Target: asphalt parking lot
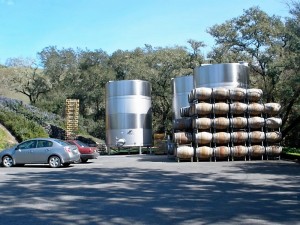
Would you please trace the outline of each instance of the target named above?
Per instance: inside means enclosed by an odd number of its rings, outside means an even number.
[[[25,165],[25,167],[0,168],[0,188],[1,194],[0,203],[1,224],[11,225],[26,224],[34,225],[41,224],[122,224],[126,225],[141,224],[300,224],[300,163],[281,160],[256,161],[184,162],[178,163],[164,155],[120,155],[118,156],[103,156],[84,164],[75,164],[65,168],[52,169],[45,165]]]

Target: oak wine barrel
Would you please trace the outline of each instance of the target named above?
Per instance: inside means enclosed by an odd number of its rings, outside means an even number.
[[[231,100],[233,100],[240,101],[245,99],[246,97],[246,93],[247,93],[246,89],[242,88],[240,88],[236,87],[236,88],[229,89],[229,96]]]
[[[205,100],[209,100],[211,98],[212,94],[212,90],[213,89],[204,87],[201,87],[193,89],[193,93],[195,101],[196,100],[201,100],[201,101]]]
[[[230,122],[230,120],[228,118],[224,117],[216,117],[218,118],[214,118],[212,121],[213,127],[216,129],[225,129],[229,128]]]
[[[201,144],[207,144],[211,143],[212,139],[212,133],[208,132],[200,132],[195,134],[196,143]]]
[[[253,131],[249,133],[249,139],[251,143],[256,143],[263,142],[265,139],[265,133],[261,131]]]
[[[271,143],[273,143],[280,142],[282,139],[282,133],[278,131],[273,131],[275,132],[266,132],[266,140]]]
[[[174,133],[174,142],[180,144],[188,144],[192,142],[192,134],[188,132],[178,132]]]
[[[248,155],[248,147],[246,146],[240,145],[236,145],[238,146],[233,146],[231,149],[233,158],[234,157],[244,157]]]
[[[189,159],[193,157],[194,155],[194,148],[189,146],[180,146],[176,148],[176,157],[182,159]]]
[[[224,146],[219,146],[214,148],[214,153],[217,158],[221,158],[228,157],[230,154],[230,147]]]
[[[195,106],[193,107],[194,109],[194,115],[207,115],[211,113],[212,112],[212,108],[213,108],[212,104],[203,102],[199,103],[198,103],[192,106]]]
[[[232,132],[231,135],[231,139],[233,143],[245,143],[248,139],[248,132],[242,131],[238,131],[236,132]]]
[[[249,154],[252,156],[261,156],[265,154],[265,147],[260,145],[253,145],[249,147]]]
[[[229,111],[229,104],[223,102],[219,102],[214,104],[213,105],[213,112],[218,115],[225,114],[227,114]]]
[[[282,124],[282,119],[280,118],[274,117],[270,117],[265,119],[265,124],[267,128],[275,129],[280,128]]]
[[[271,146],[267,146],[266,149],[266,154],[268,155],[275,156],[279,156],[282,152],[282,146],[277,146],[273,145]]]
[[[200,159],[208,159],[212,157],[213,155],[213,148],[206,146],[200,146],[202,147],[197,147],[196,150],[196,157]]]
[[[198,118],[193,120],[193,127],[194,129],[198,129],[203,130],[210,129],[212,124],[212,120],[210,118],[206,118],[202,117],[204,118]]]
[[[247,99],[252,102],[257,102],[262,98],[263,92],[261,89],[256,89],[252,88],[254,89],[247,89]]]
[[[245,128],[247,125],[247,118],[241,117],[234,117],[230,119],[230,121],[232,128],[236,128],[238,129]]]
[[[248,118],[248,126],[251,128],[263,128],[265,124],[265,119],[263,117],[259,117],[255,116],[256,117],[252,117]]]
[[[230,142],[230,135],[231,137],[230,133],[224,132],[215,132],[217,133],[213,133],[213,142],[219,144],[225,144]]]
[[[244,103],[238,102],[233,102],[235,103],[231,103],[230,106],[230,113],[234,115],[237,115],[242,114],[247,112],[248,105]]]
[[[264,105],[257,103],[250,103],[248,106],[248,113],[251,115],[259,115],[263,113],[264,111]]]
[[[265,103],[264,106],[264,113],[265,113],[272,116],[278,115],[281,109],[281,105],[278,103]]]
[[[217,100],[225,100],[229,99],[229,89],[220,87],[215,87],[217,88],[213,88],[212,93],[212,97]]]

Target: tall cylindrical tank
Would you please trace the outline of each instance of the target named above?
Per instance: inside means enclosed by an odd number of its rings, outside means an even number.
[[[106,84],[106,143],[108,147],[121,147],[144,146],[152,146],[152,122],[151,99],[151,86],[149,82],[140,80],[122,80],[120,81],[111,81]]]
[[[181,118],[180,112],[180,108],[189,106],[188,96],[191,91],[193,88],[193,76],[191,75],[187,76],[185,76],[177,77],[172,79],[173,102],[173,119],[176,119]]]
[[[222,64],[214,64],[197,67],[194,70],[194,88],[203,87],[208,87],[213,88],[217,87],[230,88],[236,87],[247,88],[249,87],[249,77],[248,66],[242,63],[226,63]]]

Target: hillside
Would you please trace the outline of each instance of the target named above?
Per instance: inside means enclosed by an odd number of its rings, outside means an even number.
[[[64,131],[65,122],[64,118],[52,113],[47,112],[40,109],[17,99],[13,99],[2,96],[0,96],[0,124],[2,125],[0,131],[0,149],[12,145],[18,141],[20,142],[31,138],[38,137],[49,137],[61,139],[65,139],[65,129]],[[80,139],[87,143],[94,144],[103,144],[104,141],[94,137],[90,136],[84,128],[80,126],[78,134],[78,139]],[[12,133],[14,136],[13,138]]]
[[[5,67],[1,67],[0,65],[0,81],[1,83],[0,96],[4,96],[9,98],[18,99],[26,103],[29,103],[29,101],[28,97],[23,94],[19,93],[16,92],[12,90],[8,78],[14,73],[13,68]]]
[[[14,136],[1,124],[0,125],[0,150],[4,149],[9,146],[11,146],[18,143]]]

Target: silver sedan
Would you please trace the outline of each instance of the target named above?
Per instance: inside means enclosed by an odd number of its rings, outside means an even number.
[[[62,166],[68,166],[72,163],[80,159],[80,153],[77,147],[66,142],[58,139],[48,138],[35,138],[23,142],[11,148],[4,150],[0,152],[0,163],[5,167],[10,167],[14,165],[37,164],[49,164],[50,167],[55,168]]]

